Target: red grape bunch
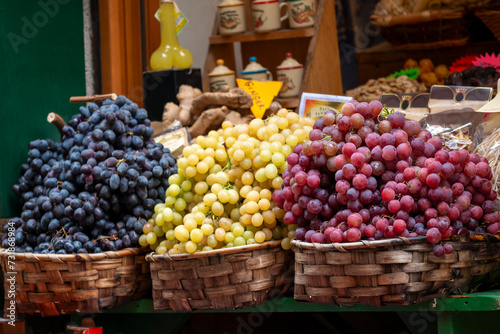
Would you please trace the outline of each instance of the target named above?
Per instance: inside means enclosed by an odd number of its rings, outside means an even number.
[[[354,242],[361,240],[377,240],[399,236],[406,237],[426,236],[428,241],[435,244],[434,255],[439,256],[453,252],[451,244],[442,244],[442,240],[465,233],[476,234],[487,232],[492,234],[499,233],[500,213],[494,208],[493,201],[497,195],[492,189],[492,172],[487,160],[465,150],[451,151],[444,147],[441,139],[422,129],[419,122],[405,119],[403,113],[386,110],[379,101],[363,102],[352,101],[343,105],[341,113],[328,112],[316,122],[309,136],[310,141],[296,147],[287,158],[288,168],[283,174],[284,186],[282,190],[274,192],[273,198],[286,212],[284,219],[287,224],[298,224],[295,235],[295,239],[313,243]]]

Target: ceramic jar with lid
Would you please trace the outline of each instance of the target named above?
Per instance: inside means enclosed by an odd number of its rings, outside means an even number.
[[[257,58],[255,57],[250,57],[249,60],[250,62],[241,73],[242,78],[247,80],[266,81],[272,80],[272,75],[270,71],[266,68],[265,68],[257,62]]]
[[[221,91],[225,91],[228,89],[236,87],[236,79],[235,72],[230,69],[224,65],[224,60],[218,59],[216,62],[217,66],[208,74],[209,79],[210,91],[214,92]]]
[[[246,30],[245,22],[244,3],[238,0],[224,0],[218,5],[219,19],[219,33],[222,35],[232,35],[242,33]]]
[[[283,85],[279,93],[279,97],[294,97],[299,95],[304,70],[304,66],[294,59],[292,53],[286,53],[286,58],[276,69],[277,76],[277,80],[281,81]]]

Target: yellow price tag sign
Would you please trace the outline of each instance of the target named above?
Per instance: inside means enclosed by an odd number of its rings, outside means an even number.
[[[253,100],[253,105],[251,106],[251,110],[255,117],[261,119],[270,105],[281,89],[282,83],[281,81],[270,81],[264,82],[252,80],[247,80],[238,78],[237,81],[238,86],[251,96]]]

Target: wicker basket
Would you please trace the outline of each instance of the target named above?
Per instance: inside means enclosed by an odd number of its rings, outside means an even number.
[[[15,253],[15,260],[8,262],[8,256],[13,254],[4,249],[0,249],[0,261],[5,277],[10,276],[9,272],[15,272],[16,286],[16,307],[18,313],[39,313],[43,316],[53,316],[77,312],[84,313],[96,313],[108,308],[150,295],[151,287],[151,280],[149,270],[149,265],[145,259],[146,249],[128,248],[115,252],[111,251],[93,254],[71,254],[65,255],[22,253]],[[8,269],[13,261],[15,265],[15,270]],[[7,292],[9,282],[5,281],[5,287]],[[11,302],[6,300],[5,307]]]
[[[418,13],[414,13],[403,15],[393,15],[381,16],[373,15],[369,18],[371,22],[381,27],[383,36],[392,44],[395,49],[402,50],[415,50],[458,46],[462,46],[466,44],[470,36],[471,16],[467,15],[465,10],[446,10],[441,10],[425,11]]]
[[[153,286],[154,310],[170,309],[183,312],[198,309],[235,309],[239,307],[259,305],[270,299],[282,296],[289,290],[293,282],[293,252],[282,250],[280,241],[271,241],[266,243],[188,254],[169,255],[164,254],[160,255],[149,254],[145,257],[150,263]]]
[[[496,38],[496,39],[500,41],[500,9],[498,10],[479,10],[474,13],[492,32]]]
[[[465,293],[500,283],[500,243],[498,237],[489,236],[489,238],[461,236],[457,240],[449,241],[454,247],[453,253],[442,257],[437,257],[432,254],[433,245],[428,242],[425,237],[407,238],[400,237],[392,239],[341,244],[314,244],[292,240],[295,249],[295,286],[294,295],[297,300],[328,304],[346,304],[359,303],[379,306],[389,304],[413,304],[421,301],[455,293]]]

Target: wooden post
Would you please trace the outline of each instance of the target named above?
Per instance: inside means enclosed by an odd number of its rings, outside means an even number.
[[[305,92],[340,95],[343,94],[338,43],[334,0],[319,0],[317,16],[319,22],[316,22],[314,35],[310,41],[301,92]],[[331,74],[331,76],[325,76],[325,74]]]

